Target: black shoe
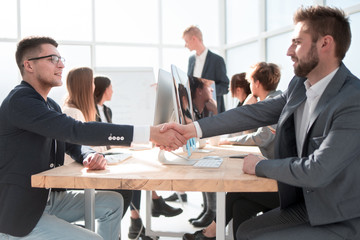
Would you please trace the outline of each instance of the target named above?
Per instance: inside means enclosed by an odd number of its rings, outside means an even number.
[[[176,193],[174,193],[168,197],[163,200],[167,201],[174,202],[176,201],[179,201],[178,194]],[[187,202],[187,194],[180,194],[181,200],[183,202]]]
[[[148,240],[152,240],[154,239],[145,235],[145,227],[143,226],[141,218],[135,219],[131,218],[131,224],[129,228],[128,238],[131,239],[137,239]]]
[[[191,224],[193,221],[200,220],[198,219],[202,218],[206,211],[205,207],[200,214],[195,218],[191,218],[188,220]]]
[[[203,216],[199,219],[192,222],[192,225],[195,227],[207,227],[213,221],[215,217],[215,213],[211,210],[207,210]]]
[[[180,208],[174,208],[165,203],[164,199],[161,197],[158,199],[152,199],[152,209],[151,209],[153,218],[154,217],[160,217],[158,216],[163,215],[166,217],[171,217],[176,216],[182,213],[184,211]]]
[[[194,234],[188,233],[184,234],[182,239],[185,240],[214,240],[217,238],[215,237],[209,237],[211,238],[204,236],[203,231],[204,230],[200,230],[193,233]]]

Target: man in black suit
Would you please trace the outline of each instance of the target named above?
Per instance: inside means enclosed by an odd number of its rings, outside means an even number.
[[[233,109],[213,117],[205,118],[188,125],[169,124],[164,129],[174,127],[188,137],[207,137],[250,129],[277,123],[274,159],[266,160],[259,156],[250,155],[244,159],[243,171],[248,174],[252,174],[277,180],[280,200],[280,207],[242,223],[237,230],[236,239],[252,240],[308,240],[329,239],[334,240],[347,239],[356,240],[360,239],[360,173],[360,81],[346,67],[342,61],[351,44],[351,32],[349,20],[342,10],[321,6],[311,6],[306,8],[302,7],[294,15],[295,26],[291,43],[287,53],[293,62],[295,75],[285,92],[271,99]]]
[[[223,95],[228,93],[229,84],[229,80],[226,74],[226,68],[224,60],[222,57],[212,52],[205,47],[203,43],[203,38],[202,33],[198,27],[194,26],[190,26],[185,30],[183,34],[183,38],[186,44],[184,45],[191,51],[196,51],[196,54],[191,56],[189,59],[188,68],[188,75],[211,80],[215,81],[216,91],[216,97],[217,103],[218,113],[224,112],[225,108]]]
[[[63,85],[61,80],[64,61],[57,49],[58,45],[55,40],[45,37],[29,37],[19,42],[16,53],[16,61],[24,80],[10,92],[3,102],[0,109],[0,238],[25,237],[32,239],[118,239],[120,232],[120,221],[123,210],[123,200],[120,194],[113,192],[98,192],[95,197],[97,225],[97,234],[69,223],[83,219],[84,215],[84,196],[82,192],[41,189],[31,187],[31,175],[62,165],[64,161],[64,153],[68,153],[75,160],[91,170],[105,169],[106,163],[102,155],[95,153],[91,148],[79,145],[129,145],[133,142],[146,142],[151,141],[161,146],[168,145],[167,149],[175,149],[185,144],[185,139],[178,134],[173,133],[166,135],[161,134],[159,130],[161,126],[151,127],[142,127],[93,122],[84,123],[75,120],[61,113],[60,106],[47,96],[52,87]]]
[[[215,81],[217,112],[220,113],[225,111],[224,97],[222,96],[228,93],[229,84],[229,80],[226,74],[226,68],[224,60],[222,57],[212,52],[204,46],[202,32],[197,26],[190,26],[184,31],[183,36],[185,43],[185,47],[192,51],[197,52],[189,58],[188,69],[188,76],[202,78]],[[216,210],[216,194],[208,192],[203,194],[204,207],[200,215],[195,218],[190,219],[190,222],[197,227],[204,227],[210,224],[214,218]]]

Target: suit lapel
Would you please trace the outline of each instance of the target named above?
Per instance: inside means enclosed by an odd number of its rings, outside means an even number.
[[[346,67],[342,64],[341,65],[341,66],[324,91],[318,103],[310,117],[308,129],[307,127],[307,134],[309,129],[311,129],[312,126],[315,121],[319,115],[326,106],[336,95],[340,89],[343,85],[347,75],[349,72]],[[306,140],[307,136],[305,136]]]
[[[306,98],[304,82],[304,80],[302,81],[298,81],[297,85],[295,86],[293,91],[291,95],[290,96],[283,113],[281,117],[280,115],[279,124],[281,125],[291,116],[300,105],[300,104],[304,102]]]
[[[191,56],[193,57],[190,57],[189,61],[189,65],[188,74],[189,76],[193,76],[194,74],[195,58],[195,56]]]
[[[206,78],[205,73],[206,73],[208,68],[209,68],[209,65],[211,61],[210,60],[212,52],[209,50],[208,49],[208,53],[207,53],[204,65],[202,72],[201,77]]]

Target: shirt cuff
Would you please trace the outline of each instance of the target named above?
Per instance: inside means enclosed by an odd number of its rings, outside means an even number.
[[[133,140],[132,143],[139,144],[145,144],[149,143],[150,139],[150,126],[148,125],[144,125],[146,126],[134,126]]]
[[[202,134],[203,136],[201,128],[197,121],[194,121],[193,123],[196,129],[197,136],[198,138],[202,138]]]

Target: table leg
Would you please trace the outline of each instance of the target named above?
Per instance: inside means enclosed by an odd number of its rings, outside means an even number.
[[[149,236],[150,235],[154,232],[152,232],[151,223],[151,209],[152,193],[151,191],[146,191],[146,223],[145,234]]]
[[[85,194],[85,228],[91,230],[91,231],[95,231],[95,189],[86,189],[84,190]]]
[[[225,207],[226,209],[225,202],[225,192],[217,192],[216,195],[216,239],[223,240],[225,239]]]

